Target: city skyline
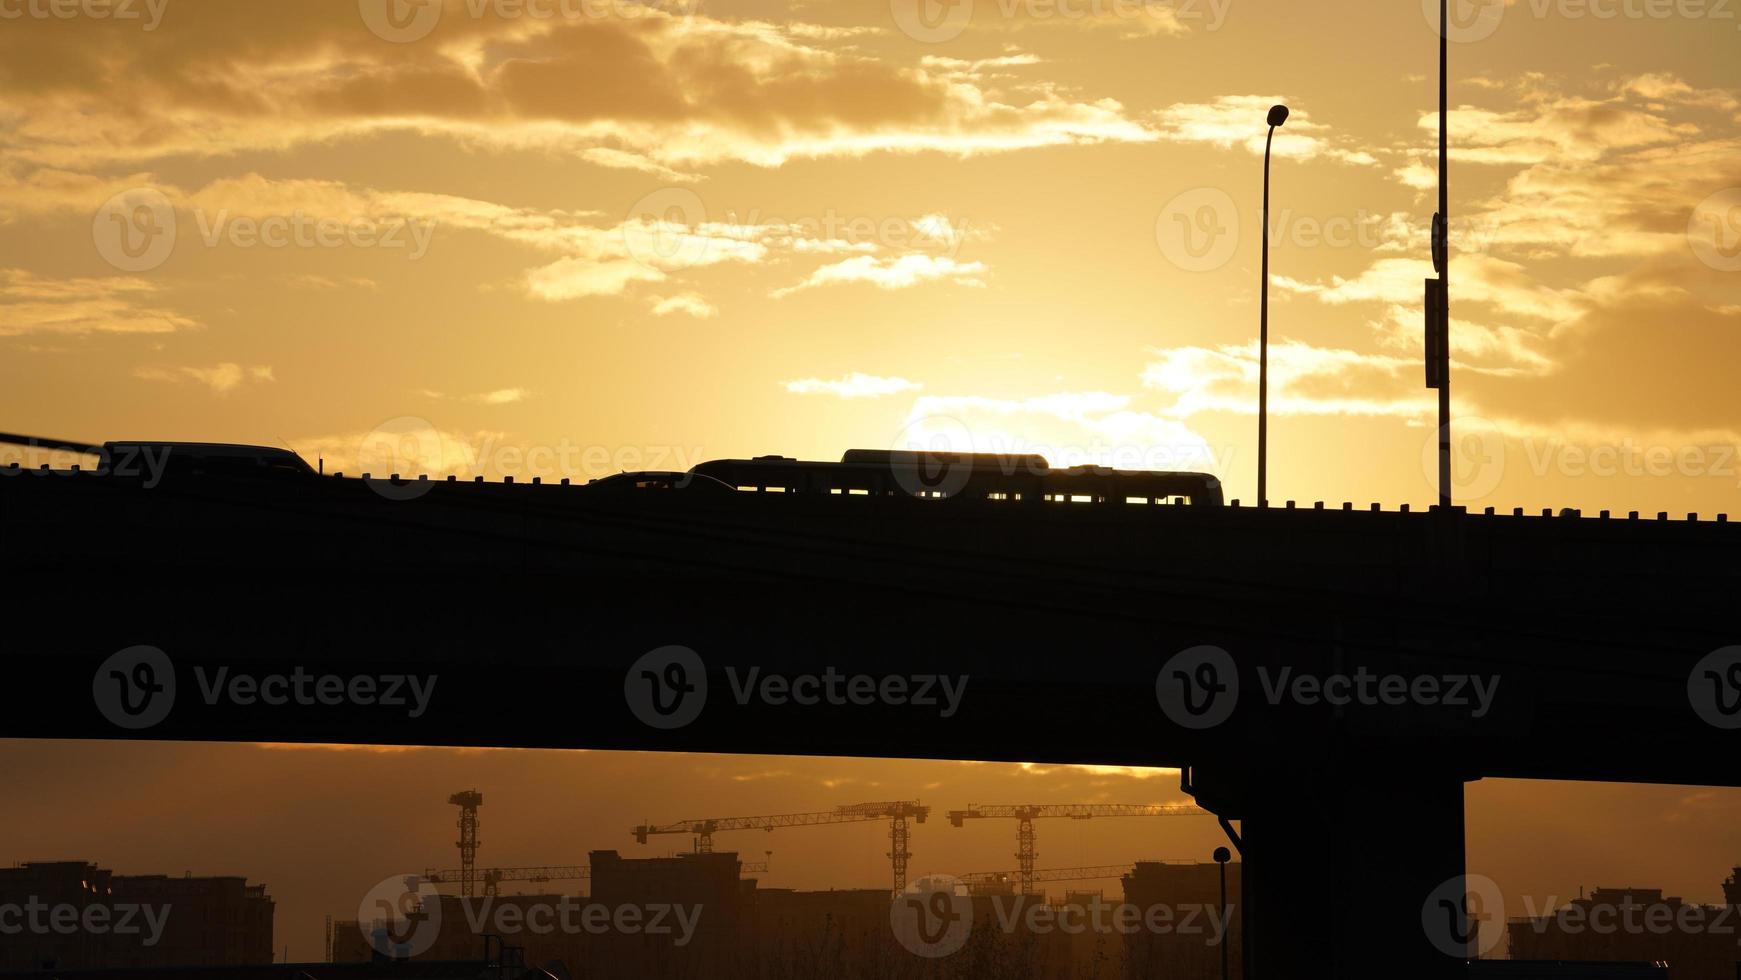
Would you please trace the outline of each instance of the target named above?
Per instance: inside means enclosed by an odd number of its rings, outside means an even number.
[[[1016,869],[1014,821],[984,820],[953,829],[940,812],[975,802],[1164,802],[1178,797],[1177,772],[1109,767],[594,752],[147,743],[0,743],[7,769],[41,788],[27,800],[13,793],[0,809],[13,833],[6,861],[87,859],[120,873],[235,874],[266,885],[277,904],[277,946],[290,946],[292,962],[320,959],[325,915],[350,919],[365,894],[385,877],[458,866],[456,809],[445,802],[454,789],[483,790],[478,868],[584,863],[587,851],[604,848],[637,859],[687,851],[689,838],[669,837],[638,847],[628,830],[645,821],[818,810],[873,799],[919,798],[933,806],[934,818],[913,828],[912,877]],[[1580,887],[1652,886],[1691,902],[1719,903],[1722,878],[1741,857],[1741,793],[1710,788],[1485,780],[1469,784],[1469,868],[1500,883],[1511,909],[1576,897]],[[764,888],[888,888],[887,822],[720,834],[714,849],[769,863]],[[1036,824],[1040,868],[1085,867],[1156,859],[1206,862],[1226,840],[1212,818],[1044,820]],[[73,804],[100,791],[130,814],[126,825]],[[500,892],[581,894],[582,882],[504,883]],[[1047,887],[1117,893],[1116,881],[1084,881]]]

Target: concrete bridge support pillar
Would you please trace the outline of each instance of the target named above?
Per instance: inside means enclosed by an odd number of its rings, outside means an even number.
[[[1461,908],[1465,866],[1463,781],[1459,777],[1413,772],[1399,765],[1315,775],[1309,767],[1273,766],[1193,768],[1187,777],[1202,806],[1238,821],[1243,877],[1246,980],[1464,979],[1466,957],[1475,957],[1477,945]],[[1503,922],[1476,922],[1479,929],[1503,929]]]

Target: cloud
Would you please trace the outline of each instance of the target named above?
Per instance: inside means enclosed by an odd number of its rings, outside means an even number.
[[[1693,87],[1669,75],[1647,75],[1618,80],[1597,96],[1566,93],[1544,77],[1527,75],[1490,89],[1513,98],[1504,110],[1463,107],[1452,118],[1459,160],[1511,171],[1498,192],[1463,205],[1452,231],[1453,364],[1464,376],[1461,412],[1483,415],[1509,437],[1538,438],[1598,421],[1609,430],[1689,443],[1718,431],[1696,399],[1665,398],[1664,392],[1720,390],[1718,367],[1741,356],[1722,317],[1738,297],[1730,277],[1700,264],[1689,251],[1687,225],[1696,205],[1720,189],[1741,186],[1741,141],[1731,135],[1734,92]],[[1333,305],[1373,307],[1369,322],[1389,360],[1348,365],[1334,383],[1361,394],[1350,404],[1324,379],[1272,401],[1272,410],[1388,414],[1430,423],[1418,392],[1423,280],[1433,274],[1426,260],[1379,257],[1357,272],[1308,281],[1277,277],[1277,289]],[[1176,393],[1175,411],[1249,411],[1252,364],[1247,353],[1181,349],[1152,369],[1151,380]],[[1397,174],[1404,185],[1429,190],[1437,180],[1426,151],[1419,151]],[[1427,252],[1413,233],[1380,250]],[[1425,131],[1438,124],[1431,114],[1421,117]]]
[[[1207,103],[1177,103],[1154,114],[1161,140],[1178,143],[1198,143],[1224,148],[1239,146],[1258,157],[1263,154],[1268,133],[1266,118],[1272,105],[1287,103],[1284,97],[1249,95],[1225,95]],[[1306,160],[1322,157],[1349,164],[1367,166],[1378,162],[1369,152],[1352,147],[1350,139],[1330,137],[1328,126],[1313,122],[1306,111],[1293,111],[1283,126],[1275,131],[1271,148],[1273,156]]]
[[[528,398],[531,394],[526,388],[514,387],[461,396],[450,396],[438,391],[425,389],[419,393],[426,397],[437,400],[455,400],[486,405],[504,405],[520,403]]]
[[[1595,160],[1608,151],[1677,142],[1699,134],[1699,127],[1690,123],[1675,123],[1649,111],[1622,105],[1615,101],[1561,96],[1550,101],[1503,112],[1464,105],[1454,110],[1450,118],[1451,155],[1456,162],[1495,164],[1532,164],[1550,161]],[[1423,132],[1436,134],[1439,127],[1437,112],[1421,115],[1417,126]]]
[[[58,279],[41,277],[21,269],[0,269],[0,337],[39,333],[56,334],[161,334],[198,329],[202,324],[196,318],[146,304],[164,289],[161,284],[137,277],[118,277]]]
[[[1451,356],[1453,369],[1473,371],[1492,376],[1515,377],[1542,375],[1555,369],[1550,339],[1546,334],[1513,326],[1481,323],[1462,315],[1455,317],[1451,334]],[[1423,354],[1424,320],[1423,306],[1390,305],[1381,317],[1369,322],[1386,348],[1407,351],[1418,363]]]
[[[406,417],[384,422],[378,429],[303,437],[291,440],[291,447],[307,461],[324,460],[325,472],[419,475],[437,479],[450,475],[488,475],[493,450],[503,443],[504,432],[483,430],[468,432],[440,428],[423,420]]]
[[[1207,31],[1217,30],[1225,20],[1228,6],[1226,0],[1217,0],[1204,4],[1181,4],[1173,0],[1063,0],[997,0],[978,4],[971,25],[979,31],[1019,31],[1044,29],[1112,32],[1128,39],[1188,36],[1199,21]]]
[[[752,782],[768,780],[790,778],[795,774],[790,770],[765,770],[753,772],[742,772],[734,774],[729,777],[733,782]]]
[[[190,381],[205,385],[218,395],[227,395],[247,383],[264,383],[275,381],[272,367],[265,365],[244,366],[233,362],[223,362],[209,367],[191,366],[167,367],[146,366],[135,369],[134,376],[147,381],[171,383]]]
[[[1680,79],[1664,73],[1648,73],[1624,80],[1617,86],[1622,93],[1644,99],[1682,105],[1714,109],[1725,112],[1733,112],[1741,108],[1741,100],[1731,91],[1720,89],[1697,89]]]
[[[925,282],[949,281],[959,285],[982,287],[986,284],[979,277],[988,268],[981,262],[960,263],[950,257],[919,254],[909,254],[885,259],[871,256],[857,256],[819,268],[798,284],[773,291],[770,295],[779,298],[806,289],[833,284],[860,282],[871,284],[886,290],[905,289]]]
[[[330,277],[307,274],[289,276],[285,278],[286,285],[292,288],[314,291],[330,291],[348,288],[375,290],[380,286],[375,280],[363,277]]]
[[[833,282],[866,281],[891,290],[941,278],[976,286],[984,265],[952,258],[964,243],[990,234],[959,217],[934,212],[914,218],[844,219],[829,211],[824,217],[790,219],[720,210],[712,216],[707,201],[690,188],[667,187],[642,196],[614,223],[600,212],[516,207],[454,195],[360,187],[333,180],[269,178],[254,172],[216,179],[191,193],[168,183],[145,184],[171,201],[189,239],[243,218],[258,220],[291,217],[302,223],[366,224],[380,229],[411,229],[396,240],[415,239],[426,247],[437,235],[479,234],[555,257],[524,272],[514,284],[530,298],[553,303],[625,294],[641,283],[665,283],[680,273],[730,263],[753,265],[784,259],[852,254],[859,259],[812,271],[809,279],[776,295]],[[85,215],[102,205],[110,183],[56,179],[57,191],[31,205],[39,210]],[[712,316],[717,310],[692,289],[655,302],[655,313]],[[377,288],[374,279],[303,274],[286,277],[284,282],[297,289]],[[32,183],[15,181],[10,187],[22,198],[32,198]]]
[[[1090,464],[1132,470],[1202,470],[1221,473],[1229,459],[1214,450],[1179,418],[1135,407],[1131,397],[1104,392],[1060,392],[1024,398],[1000,398],[971,395],[926,395],[915,398],[903,433],[906,444],[957,451],[1008,454],[1041,454],[1054,468]]]
[[[651,10],[638,17],[515,18],[464,14],[465,0],[445,0],[449,13],[422,44],[385,44],[365,30],[352,4],[247,16],[225,0],[185,0],[174,31],[135,32],[127,37],[55,23],[20,21],[0,38],[0,116],[9,119],[9,156],[34,165],[76,170],[185,156],[222,156],[402,133],[441,138],[489,151],[538,149],[681,180],[684,169],[732,161],[773,168],[793,159],[860,156],[878,152],[994,153],[1033,147],[1153,138],[1114,101],[1070,97],[1048,87],[1036,97],[1011,98],[953,70],[875,59],[850,47],[862,30],[731,21]],[[1151,18],[1116,18],[1120,23],[1167,22]]]
[[[1458,303],[1470,302],[1494,306],[1508,314],[1560,324],[1576,319],[1587,309],[1577,290],[1554,288],[1539,282],[1522,264],[1480,254],[1458,255],[1453,300]],[[1430,262],[1424,259],[1382,258],[1372,262],[1353,279],[1333,274],[1327,282],[1307,282],[1279,276],[1271,280],[1277,289],[1310,296],[1331,305],[1376,301],[1391,304],[1423,303],[1424,280],[1434,275]]]
[[[99,176],[42,166],[20,176],[20,168],[9,161],[0,164],[0,222],[24,214],[51,214],[59,212],[92,212],[101,203],[126,192],[159,184],[154,174],[142,172],[121,176]]]
[[[881,397],[906,391],[918,390],[922,385],[899,377],[879,377],[858,372],[854,372],[839,379],[829,380],[810,378],[785,382],[784,387],[788,392],[796,394],[826,394],[845,399]]]
[[[617,295],[633,282],[660,282],[665,280],[665,274],[657,269],[634,260],[620,259],[601,261],[583,258],[565,258],[526,273],[525,290],[534,298],[554,302],[594,296]]]
[[[1506,109],[1460,106],[1451,116],[1453,161],[1513,170],[1500,193],[1458,207],[1457,231],[1477,231],[1481,249],[1532,259],[1555,257],[1604,258],[1684,255],[1686,222],[1696,204],[1718,189],[1741,186],[1741,139],[1734,138],[1732,113],[1741,102],[1730,90],[1697,89],[1666,73],[1620,79],[1601,98],[1565,93],[1539,76],[1525,76],[1507,86],[1513,103]],[[1435,151],[1426,146],[1394,148],[1405,160],[1393,173],[1401,184],[1421,191],[1437,186]],[[1437,133],[1437,114],[1427,113],[1419,119],[1423,133]]]
[[[711,318],[718,314],[717,308],[697,293],[683,293],[667,297],[650,297],[652,313],[656,316],[664,316],[676,313],[681,313],[697,318]]]
[[[248,743],[254,748],[272,751],[308,751],[344,753],[384,754],[423,753],[436,752],[446,754],[471,755],[484,753],[538,751],[513,747],[469,747],[347,744],[339,743],[257,743]],[[579,749],[572,751],[585,752],[589,750]]]
[[[1610,441],[1625,433],[1656,440],[1663,431],[1684,433],[1665,445],[1694,445],[1695,433],[1741,429],[1741,419],[1718,394],[1732,388],[1732,365],[1741,360],[1741,335],[1732,316],[1713,310],[1694,288],[1704,277],[1702,268],[1679,264],[1637,268],[1586,285],[1587,308],[1581,318],[1552,335],[1555,370],[1544,376],[1509,382],[1499,379],[1463,391],[1480,397],[1480,408],[1491,417],[1515,419],[1545,428],[1586,424],[1605,430]]]
[[[1436,403],[1420,387],[1421,364],[1418,358],[1366,353],[1347,349],[1318,347],[1297,341],[1269,344],[1269,412],[1274,415],[1425,417]],[[1245,415],[1256,415],[1259,366],[1257,343],[1209,348],[1190,346],[1156,350],[1141,376],[1145,386],[1172,398],[1163,410],[1170,416],[1187,419],[1203,412],[1227,412]]]
[[[1181,770],[1174,768],[1166,768],[1079,764],[1054,765],[1031,763],[1018,763],[1019,771],[1026,775],[1049,776],[1061,771],[1073,771],[1098,776],[1122,776],[1141,781],[1154,778],[1177,779]]]
[[[1458,255],[1453,283],[1452,367],[1497,376],[1539,376],[1555,370],[1554,336],[1575,326],[1622,288],[1606,278],[1594,279],[1580,288],[1555,288],[1537,280],[1524,265],[1482,254]],[[1435,275],[1428,260],[1397,258],[1376,259],[1355,277],[1331,276],[1327,281],[1309,282],[1278,276],[1272,282],[1279,291],[1312,297],[1331,306],[1368,305],[1380,308],[1368,322],[1383,348],[1407,352],[1408,361],[1419,366],[1424,336],[1424,280]]]
[[[933,55],[923,56],[920,61],[921,67],[940,76],[975,82],[991,77],[1014,77],[1007,69],[1034,66],[1044,62],[1035,54],[1013,50],[1001,56],[972,60]]]

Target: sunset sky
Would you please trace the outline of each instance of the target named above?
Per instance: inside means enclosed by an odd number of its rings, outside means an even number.
[[[1253,495],[1263,120],[1272,102],[1294,110],[1275,142],[1270,483],[1275,499],[1429,504],[1437,401],[1421,382],[1420,306],[1435,185],[1437,3],[1418,0],[921,0],[592,0],[128,1],[122,4],[0,0],[0,430],[74,439],[168,438],[287,445],[335,469],[584,478],[770,453],[822,458],[932,435],[983,450],[1044,452],[1055,462],[1212,470],[1248,502]],[[1452,312],[1460,503],[1739,514],[1741,302],[1741,4],[1460,0],[1452,60]],[[272,885],[293,959],[319,956],[321,915],[343,915],[380,876],[454,859],[450,791],[482,789],[488,863],[579,862],[595,846],[637,851],[626,830],[641,819],[802,810],[908,795],[939,804],[1175,800],[1176,775],[936,763],[515,752],[286,750],[239,746],[0,743],[0,818],[8,860],[83,858],[126,872],[242,873]],[[1471,788],[1471,868],[1539,896],[1596,884],[1659,886],[1707,902],[1741,851],[1741,795],[1727,790],[1483,783]],[[1112,822],[1041,829],[1043,866],[1202,856],[1222,841],[1212,824]],[[871,825],[750,840],[777,853],[771,885],[879,887],[887,877],[883,831]],[[1013,827],[955,831],[940,822],[915,837],[916,867],[964,872],[1012,865]],[[374,434],[421,433],[422,459],[384,459]]]
[[[1436,33],[1422,2],[1307,4],[1263,0],[959,0],[949,5],[698,0],[391,0],[282,4],[132,0],[109,16],[9,0],[0,9],[0,337],[5,428],[66,438],[187,438],[289,445],[337,470],[378,469],[581,477],[770,452],[834,459],[843,448],[894,446],[914,433],[1129,466],[1210,468],[1252,498],[1262,122],[1272,101],[1294,108],[1276,141],[1271,482],[1276,498],[1428,503],[1435,394],[1422,386],[1419,306],[1432,208]],[[1547,0],[1470,6],[1459,2],[1453,35],[1453,306],[1461,500],[1474,505],[1735,511],[1741,422],[1728,375],[1741,352],[1741,110],[1735,64],[1741,21],[1730,4]],[[382,459],[370,432],[427,432],[418,460]]]

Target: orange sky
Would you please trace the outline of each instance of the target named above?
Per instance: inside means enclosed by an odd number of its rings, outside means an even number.
[[[1133,466],[1211,468],[1251,498],[1261,119],[1275,99],[1295,110],[1276,140],[1272,483],[1278,497],[1428,502],[1434,396],[1421,385],[1418,311],[1431,209],[1435,31],[1421,4],[1197,0],[959,0],[948,6],[730,0],[461,0],[259,5],[163,0],[106,18],[6,0],[0,31],[0,373],[5,428],[78,438],[183,437],[288,444],[341,468],[583,477],[770,451],[830,458],[849,446],[887,447],[913,433]],[[1475,505],[1726,512],[1741,481],[1737,412],[1727,392],[1741,309],[1741,165],[1734,57],[1741,24],[1726,4],[1460,0],[1454,65],[1453,302],[1461,499]],[[370,433],[412,427],[426,436],[412,460],[385,457]]]

